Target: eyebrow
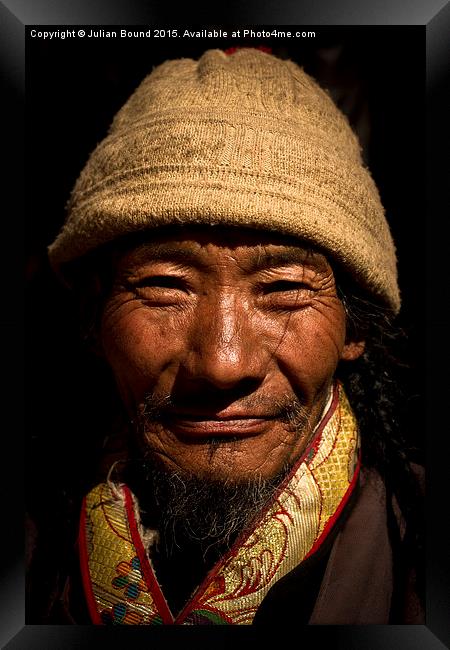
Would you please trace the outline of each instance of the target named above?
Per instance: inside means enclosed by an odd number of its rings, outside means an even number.
[[[272,251],[257,251],[253,259],[250,259],[246,265],[246,270],[250,273],[255,273],[259,271],[295,264],[305,266],[316,267],[322,263],[321,256],[311,250],[300,247],[294,247]],[[202,270],[207,270],[209,265],[206,260],[202,258],[202,252],[182,247],[176,244],[158,243],[147,243],[137,249],[137,263],[145,263],[159,261],[175,262],[183,266],[195,268]]]
[[[201,258],[199,254],[191,250],[174,245],[166,244],[145,244],[136,251],[138,263],[143,263],[159,261],[175,262],[185,266],[189,266],[202,269],[208,266]]]
[[[250,262],[250,272],[256,272],[273,268],[297,264],[304,266],[317,266],[318,261],[320,265],[321,259],[317,253],[300,247],[294,247],[292,248],[284,249],[271,252],[264,252],[264,254],[259,254],[255,259]]]

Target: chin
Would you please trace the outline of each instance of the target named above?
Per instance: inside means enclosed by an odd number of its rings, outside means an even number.
[[[269,480],[273,479],[292,467],[293,463],[285,460],[272,464],[257,462],[254,456],[221,448],[209,453],[205,458],[190,458],[187,462],[185,458],[176,461],[165,457],[159,458],[159,464],[169,472],[180,472],[188,477],[216,483],[240,483],[245,484],[261,480]]]

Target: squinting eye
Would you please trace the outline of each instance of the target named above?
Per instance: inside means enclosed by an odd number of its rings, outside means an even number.
[[[181,308],[191,303],[191,291],[189,283],[182,277],[167,275],[150,275],[130,281],[129,285],[130,289],[135,295],[138,300],[142,301],[143,305],[160,309],[171,308]]]
[[[310,304],[314,294],[314,290],[308,285],[302,282],[286,280],[273,281],[275,282],[264,283],[262,289],[262,296],[263,304],[272,310],[291,310],[304,308]]]

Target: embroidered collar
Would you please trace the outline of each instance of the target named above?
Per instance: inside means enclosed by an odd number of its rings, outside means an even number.
[[[84,588],[92,621],[97,624],[251,624],[257,609],[271,586],[317,550],[335,523],[354,489],[359,473],[359,438],[356,422],[342,387],[336,384],[331,403],[307,449],[252,528],[241,535],[230,550],[210,572],[178,616],[174,617],[170,611],[142,542],[136,518],[137,503],[128,486],[122,485],[112,490],[108,483],[100,483],[84,498],[80,521],[80,557]]]

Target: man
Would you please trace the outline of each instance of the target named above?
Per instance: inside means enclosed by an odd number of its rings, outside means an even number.
[[[58,605],[62,621],[103,624],[270,624],[286,619],[305,624],[357,624],[423,621],[414,568],[418,527],[409,505],[415,494],[415,480],[400,444],[395,425],[395,376],[389,375],[386,340],[390,322],[400,309],[394,246],[376,188],[362,162],[358,143],[347,122],[324,91],[296,65],[250,48],[229,53],[211,49],[198,60],[169,61],[153,70],[116,116],[106,139],[94,150],[73,191],[64,228],[49,250],[52,267],[82,296],[84,312],[93,317],[93,346],[111,369],[129,424],[121,433],[124,449],[113,457],[105,451],[104,476],[86,493],[81,506],[77,551],[80,563],[65,580]]]

